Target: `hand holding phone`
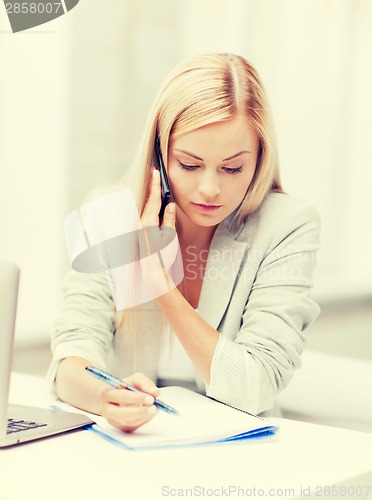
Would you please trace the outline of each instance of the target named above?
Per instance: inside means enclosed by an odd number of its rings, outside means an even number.
[[[155,144],[155,151],[157,159],[157,167],[160,173],[161,183],[161,191],[162,201],[161,208],[159,212],[159,218],[161,223],[164,215],[164,211],[167,205],[171,199],[171,193],[169,181],[164,164],[161,151],[160,144],[160,140],[157,134]]]

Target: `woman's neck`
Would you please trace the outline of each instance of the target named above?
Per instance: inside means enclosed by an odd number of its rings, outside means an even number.
[[[218,226],[202,226],[194,224],[190,219],[183,216],[183,215],[179,214],[177,218],[177,231],[179,240],[181,247],[185,248],[189,246],[195,246],[201,249],[209,248],[215,231]]]

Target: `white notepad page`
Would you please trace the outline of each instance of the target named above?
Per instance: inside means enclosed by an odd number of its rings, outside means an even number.
[[[159,399],[172,406],[179,412],[181,416],[176,416],[159,410],[156,416],[150,421],[131,433],[123,432],[109,424],[104,417],[88,414],[97,424],[99,429],[117,441],[131,449],[143,449],[155,447],[203,444],[227,440],[233,436],[256,431],[264,435],[265,431],[272,434],[277,430],[268,424],[265,420],[235,409],[182,387],[162,387]]]

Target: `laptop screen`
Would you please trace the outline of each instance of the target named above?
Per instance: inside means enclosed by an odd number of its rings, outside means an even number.
[[[0,439],[6,434],[9,388],[11,369],[14,337],[16,314],[19,279],[20,271],[15,263],[0,261]]]

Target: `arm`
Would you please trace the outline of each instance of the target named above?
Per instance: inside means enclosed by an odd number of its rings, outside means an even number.
[[[130,391],[113,389],[105,383],[95,379],[84,369],[92,363],[82,358],[72,357],[63,360],[59,363],[56,380],[56,392],[60,399],[76,407],[105,417],[109,423],[124,431],[131,432],[150,420],[157,414],[157,408],[153,406],[154,400],[159,394],[159,390],[154,386],[153,382],[144,375],[139,373],[125,379],[126,382],[147,393],[147,394],[134,393]]]
[[[84,368],[91,365],[89,361],[83,358],[75,357],[70,357],[62,360],[58,365],[55,382],[56,394],[62,400],[78,408],[100,415],[102,414],[102,393],[108,389],[108,385],[92,377]]]
[[[106,356],[113,339],[115,310],[105,275],[70,272],[63,281],[62,288],[64,299],[59,317],[52,331],[52,343],[53,358],[48,373],[48,379],[60,399],[74,406],[93,413],[102,415],[113,425],[125,431],[132,431],[145,423],[156,414],[156,409],[153,405],[153,400],[159,393],[153,382],[142,374],[136,374],[124,380],[150,395],[136,394],[129,391],[112,389],[112,387],[92,377],[84,368],[89,365],[105,368]]]
[[[304,329],[319,315],[319,308],[309,296],[312,285],[312,276],[315,264],[315,253],[319,245],[319,219],[315,211],[307,206],[303,206],[294,210],[285,227],[281,224],[261,260],[251,289],[247,291],[247,300],[242,313],[241,324],[236,333],[228,332],[221,336],[214,355],[211,367],[211,381],[207,390],[207,394],[228,404],[242,408],[254,414],[260,413],[273,407],[277,393],[287,385],[293,374],[294,369],[299,367],[301,363],[300,357],[305,343]]]
[[[210,370],[212,361],[220,336],[220,334],[205,321],[194,309],[183,296],[179,290],[175,288],[167,294],[161,296],[156,300],[159,306],[167,318],[171,326],[177,335],[186,351],[192,360],[194,365],[201,375],[204,381],[208,384],[210,381]]]
[[[247,299],[235,332],[223,330],[221,335],[200,317],[177,290],[173,290],[159,297],[157,301],[195,365],[207,383],[207,395],[255,414],[269,409],[274,405],[277,393],[287,385],[295,368],[300,366],[300,357],[304,344],[303,330],[316,318],[320,308],[308,297],[312,284],[312,275],[315,264],[315,252],[318,248],[319,222],[316,211],[304,205],[296,205],[285,212],[282,220],[289,221],[284,226],[281,218],[277,229],[275,220],[264,230],[272,240],[264,249],[253,284],[240,289],[241,296]],[[167,224],[172,225],[172,214],[168,214]],[[275,219],[276,214],[270,213],[268,218]],[[234,308],[233,296],[230,307]]]
[[[74,271],[70,271],[64,278],[61,285],[63,299],[60,311],[51,333],[51,348],[53,355],[47,377],[51,387],[55,390],[55,379],[59,363],[64,359],[72,357],[86,359],[92,366],[105,367],[107,354],[113,341],[115,314],[115,309],[106,277],[103,273],[85,274]]]
[[[164,270],[150,262],[150,265],[145,258],[141,260],[142,276],[148,288],[156,299],[157,304],[164,314],[172,328],[176,333],[188,354],[205,381],[209,382],[211,361],[219,338],[219,333],[206,322],[191,306],[175,286],[167,269],[167,278],[164,282]],[[142,223],[145,228],[157,228],[159,223],[158,215],[161,203],[160,176],[157,170],[153,168],[151,191],[142,216]],[[163,220],[163,226],[175,230],[176,210],[175,204],[171,203],[166,207]],[[144,257],[146,257],[146,247],[144,246]],[[168,284],[168,290],[164,284],[166,280]]]
[[[241,327],[234,340],[221,335],[200,317],[188,303],[177,289],[159,297],[158,302],[160,306],[193,362],[207,385],[206,395],[255,414],[260,413],[273,407],[277,393],[287,385],[292,376],[294,369],[300,366],[300,358],[305,342],[303,331],[319,314],[319,308],[309,297],[311,286],[311,277],[314,264],[312,245],[311,241],[316,237],[317,225],[310,221],[303,227],[293,232],[289,238],[294,246],[297,240],[301,241],[302,250],[298,251],[287,248],[289,241],[284,241],[263,260],[251,292],[247,291],[248,300],[244,309]]]

